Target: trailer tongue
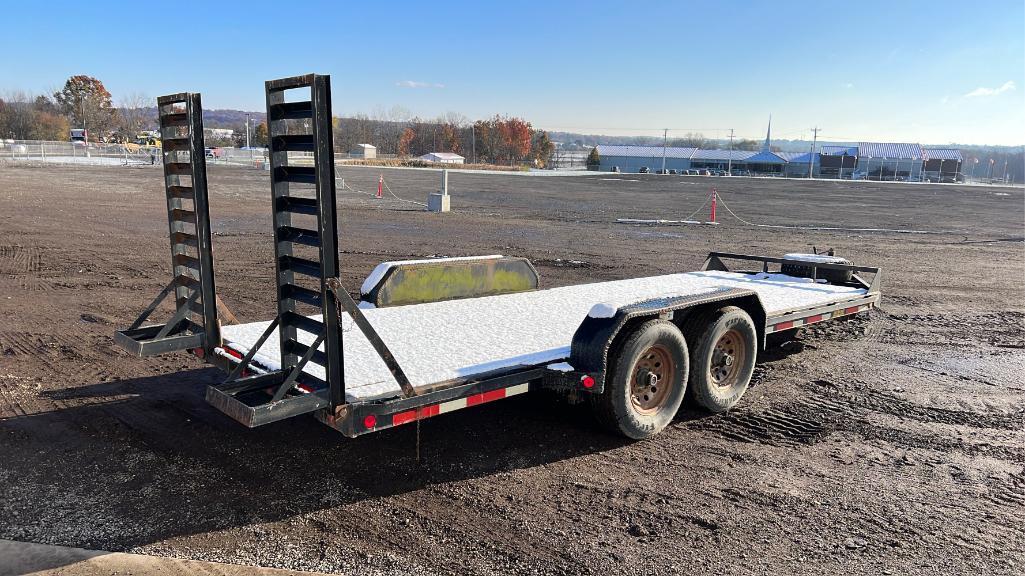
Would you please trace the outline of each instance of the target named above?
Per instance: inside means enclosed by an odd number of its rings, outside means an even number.
[[[172,283],[129,329],[116,333],[118,344],[141,356],[186,349],[229,372],[224,382],[207,387],[207,402],[249,427],[312,412],[322,421],[351,437],[545,387],[591,401],[600,420],[613,430],[632,438],[649,437],[664,428],[675,414],[689,386],[698,404],[714,412],[730,408],[742,397],[767,334],[865,311],[879,302],[879,270],[820,258],[789,255],[786,259],[712,252],[700,271],[540,290],[533,267],[524,259],[489,257],[398,262],[383,265],[363,284],[361,305],[354,303],[339,282],[334,166],[331,144],[330,82],[327,76],[310,75],[266,82],[278,314],[270,321],[221,326],[214,287],[199,94],[160,98],[173,272]],[[142,326],[164,296],[174,293],[175,313],[166,324]],[[756,262],[756,270],[730,271],[727,261]],[[313,166],[299,165],[297,152],[313,152]],[[290,90],[309,94],[309,100],[285,99]]]

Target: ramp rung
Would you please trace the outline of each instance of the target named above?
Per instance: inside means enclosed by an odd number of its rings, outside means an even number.
[[[315,75],[312,74],[301,75],[267,81],[265,84],[266,90],[270,92],[306,87],[312,85]]]
[[[285,344],[286,351],[293,353],[300,357],[304,356],[309,349],[309,347],[295,340],[288,340]],[[326,366],[327,361],[326,354],[319,350],[315,350],[309,361],[321,366]]]
[[[176,254],[173,259],[176,266],[183,266],[194,269],[198,271],[200,266],[200,262],[199,259],[193,257],[185,254]]]
[[[293,312],[285,312],[282,317],[282,325],[288,326],[292,326],[316,336],[323,332],[324,326],[322,322],[307,317]]]
[[[160,120],[161,126],[171,127],[173,126],[177,127],[188,126],[188,116],[186,112],[181,112],[177,113],[173,113],[164,115],[161,115]]]
[[[277,210],[299,214],[310,215],[317,215],[318,211],[317,203],[316,199],[309,198],[282,196],[277,199]]]
[[[303,135],[285,135],[274,137],[274,151],[293,151],[310,152],[314,151],[315,144],[312,134],[307,134]]]
[[[290,298],[299,302],[316,307],[321,307],[321,294],[316,291],[291,284],[284,284],[281,288],[282,298]]]
[[[270,114],[270,120],[305,119],[312,118],[312,102],[308,101],[290,102],[277,104],[270,106],[269,110]]]
[[[275,169],[275,180],[281,182],[312,184],[316,184],[316,176],[314,167],[296,166],[281,166]]]
[[[192,187],[174,185],[176,186],[168,186],[167,191],[168,195],[173,198],[177,198],[194,199],[194,191]]]
[[[176,232],[170,237],[173,243],[195,248],[198,248],[198,240],[195,235]]]
[[[202,303],[196,300],[190,302],[184,299],[178,301],[178,306],[180,306],[187,303],[189,306],[189,310],[194,313],[202,316],[204,312],[204,308]]]
[[[185,275],[179,275],[175,277],[175,282],[180,286],[186,287],[194,289],[199,289],[200,285],[199,281],[195,279]]]
[[[192,175],[192,168],[190,163],[175,162],[165,163],[165,173],[168,175]]]
[[[189,223],[195,223],[196,212],[192,211],[180,209],[173,209],[171,212],[172,218],[179,221]]]
[[[280,241],[293,243],[307,246],[316,247],[320,247],[320,236],[318,232],[311,230],[287,226],[283,226],[278,229],[278,234]]]
[[[164,152],[172,152],[189,151],[190,147],[188,138],[171,138],[171,139],[162,139],[162,148]]]
[[[281,271],[289,271],[294,272],[315,278],[320,278],[320,265],[318,262],[293,256],[281,256],[279,260]]]

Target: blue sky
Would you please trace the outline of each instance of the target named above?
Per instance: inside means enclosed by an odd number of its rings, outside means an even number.
[[[427,118],[453,111],[474,119],[499,113],[522,116],[541,128],[605,134],[649,134],[698,132],[722,138],[731,127],[742,137],[763,138],[767,116],[773,115],[774,137],[810,138],[812,126],[820,125],[825,140],[872,140],[1019,145],[1025,143],[1025,2],[1018,0],[973,3],[940,1],[630,2],[422,2],[182,2],[18,2],[5,6],[6,25],[0,40],[0,94],[15,88],[38,93],[59,87],[70,74],[87,74],[100,78],[117,99],[129,93],[203,92],[205,107],[263,110],[263,80],[309,72],[332,74],[335,114],[370,113],[400,108]]]

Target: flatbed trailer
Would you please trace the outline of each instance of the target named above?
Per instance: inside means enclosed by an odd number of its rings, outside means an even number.
[[[267,322],[220,325],[224,310],[216,296],[208,207],[200,94],[180,94],[158,98],[173,274],[170,284],[129,328],[115,333],[117,343],[139,357],[185,350],[226,371],[225,381],[207,386],[206,401],[249,428],[308,413],[350,438],[542,388],[560,391],[593,404],[598,419],[612,430],[637,440],[657,433],[670,422],[687,394],[704,409],[717,413],[733,407],[747,390],[757,357],[772,334],[863,312],[880,302],[880,270],[821,255],[789,255],[783,258],[713,252],[699,271],[539,290],[536,272],[527,260],[494,256],[382,263],[362,285],[358,304],[340,283],[329,77],[314,74],[266,82],[278,314]],[[165,297],[173,295],[175,313],[165,324],[144,324]],[[733,270],[727,265],[738,261],[754,268]]]

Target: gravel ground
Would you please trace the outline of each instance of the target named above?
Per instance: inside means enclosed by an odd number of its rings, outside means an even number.
[[[751,389],[735,410],[715,417],[687,408],[661,436],[635,444],[599,431],[586,410],[537,393],[434,418],[415,425],[348,440],[307,416],[248,430],[204,404],[203,391],[220,373],[183,354],[135,359],[113,346],[112,331],[128,324],[169,279],[166,217],[159,169],[0,165],[0,539],[283,568],[366,574],[765,573],[1020,574],[1025,564],[1025,243],[1025,199],[1021,189],[631,175],[560,177],[452,174],[453,213],[430,215],[411,202],[339,192],[343,279],[352,291],[381,260],[438,255],[510,254],[529,257],[550,286],[696,269],[710,249],[771,255],[830,247],[859,263],[884,268],[883,301],[869,316],[811,327],[762,355]],[[273,303],[269,192],[265,171],[211,167],[210,182],[218,292],[244,322],[270,318]],[[742,224],[720,209],[720,227],[616,225],[616,218],[682,219],[700,206],[712,184],[736,213],[749,222],[779,225],[918,230],[917,234],[762,228]],[[437,186],[437,172],[346,168],[338,171],[353,188],[372,191],[381,172],[396,195],[418,202]]]

